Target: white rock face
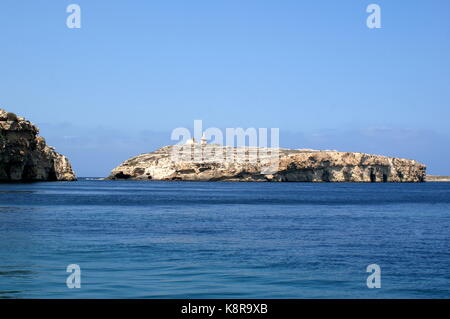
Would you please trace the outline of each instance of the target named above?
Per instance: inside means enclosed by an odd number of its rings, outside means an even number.
[[[64,156],[54,151],[52,147],[47,146],[43,137],[38,136],[39,129],[28,121],[4,110],[0,109],[0,181],[70,181],[77,180],[68,159]]]
[[[214,181],[263,181],[286,182],[425,182],[426,166],[415,161],[411,160],[359,153],[331,151],[297,150],[278,149],[278,154],[271,149],[251,148],[234,148],[215,145],[190,145],[184,147],[191,148],[192,156],[185,156],[174,160],[173,154],[174,146],[166,146],[154,152],[140,155],[127,160],[113,170],[107,179],[152,180]],[[273,168],[269,175],[267,172],[268,167]]]

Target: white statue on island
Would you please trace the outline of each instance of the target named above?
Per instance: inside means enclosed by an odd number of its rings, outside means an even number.
[[[201,143],[202,145],[206,145],[207,143],[207,139],[204,134],[203,134],[201,138]]]
[[[194,138],[191,138],[186,141],[186,145],[192,145],[199,144],[195,141],[197,140],[193,137]],[[200,144],[202,145],[206,145],[207,143],[207,139],[204,134],[203,134],[201,138],[201,140]]]

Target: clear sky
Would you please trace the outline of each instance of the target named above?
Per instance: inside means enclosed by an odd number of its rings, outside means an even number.
[[[416,159],[428,165],[429,173],[450,175],[450,0],[312,0],[308,1],[292,0],[166,0],[162,1],[46,0],[1,0],[0,5],[0,107],[25,117],[40,127],[47,142],[70,159],[78,176],[104,176],[119,163],[134,155],[147,152],[171,143],[170,134],[175,127],[192,127],[194,119],[202,119],[205,127],[280,128],[280,144],[284,147],[358,151]],[[372,3],[380,4],[382,12],[382,29],[368,29],[366,7]],[[81,29],[68,29],[66,8],[71,2],[81,6]]]

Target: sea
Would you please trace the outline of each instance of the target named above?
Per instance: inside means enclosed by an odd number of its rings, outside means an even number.
[[[393,184],[311,183],[272,183],[109,181],[81,178],[78,182],[57,182],[18,184],[0,184],[0,298],[314,298],[450,298],[450,183]]]

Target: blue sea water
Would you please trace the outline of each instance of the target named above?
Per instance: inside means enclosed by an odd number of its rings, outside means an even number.
[[[450,298],[450,183],[398,184],[350,184],[268,183],[138,182],[81,180],[77,182],[64,182],[0,185],[0,298]],[[81,289],[69,289],[66,284],[68,264],[78,264],[81,269]],[[378,264],[381,269],[381,288],[369,289],[366,284],[368,264]]]

